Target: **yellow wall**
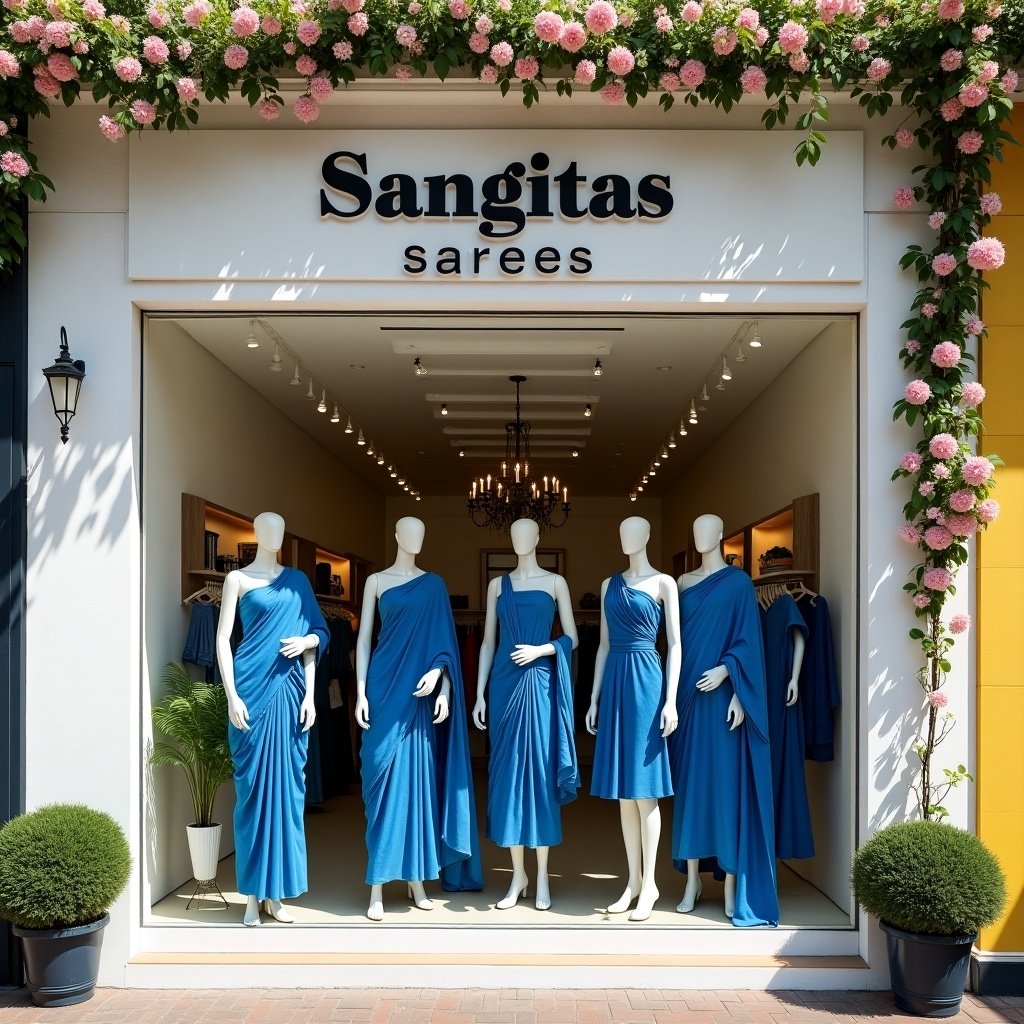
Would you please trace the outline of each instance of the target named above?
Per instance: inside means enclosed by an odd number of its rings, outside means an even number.
[[[1020,621],[1024,604],[1024,411],[1019,393],[1024,376],[1024,309],[1020,301],[1020,260],[1024,259],[1024,149],[1007,145],[1005,163],[994,165],[992,188],[1002,196],[1003,210],[988,230],[1005,243],[1009,256],[1007,267],[990,275],[991,290],[984,295],[983,317],[990,331],[981,348],[981,378],[988,392],[982,410],[986,428],[981,445],[982,453],[998,453],[1007,463],[999,472],[996,496],[1003,510],[998,523],[980,542],[978,568],[978,757],[977,770],[978,834],[997,855],[1008,878],[1009,902],[1003,920],[982,933],[980,948],[1001,952],[1024,951],[1024,746],[1020,741],[1024,717],[1024,630]],[[1024,104],[1016,108],[1017,137],[1024,126]]]

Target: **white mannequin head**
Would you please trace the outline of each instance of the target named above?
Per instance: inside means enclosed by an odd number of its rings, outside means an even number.
[[[537,523],[530,519],[520,519],[513,523],[510,529],[511,542],[514,552],[519,556],[527,555],[536,550],[539,540],[540,532]]]
[[[649,542],[651,529],[650,524],[647,520],[641,517],[633,516],[622,521],[619,528],[621,546],[623,552],[626,556],[637,554],[644,550]]]
[[[253,527],[259,546],[272,552],[279,552],[283,545],[285,530],[285,521],[281,515],[271,512],[264,512],[256,516],[253,523]]]
[[[399,549],[416,556],[422,550],[425,534],[425,524],[416,517],[401,517],[396,524],[395,536]]]
[[[723,540],[724,524],[721,518],[713,514],[703,514],[696,519],[693,524],[693,535],[696,548],[702,555],[718,548]]]

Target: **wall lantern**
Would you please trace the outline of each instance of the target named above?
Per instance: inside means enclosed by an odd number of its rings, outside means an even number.
[[[62,326],[60,330],[61,345],[59,354],[54,364],[42,370],[47,379],[54,411],[61,424],[61,442],[67,444],[69,425],[76,412],[81,383],[85,376],[85,363],[81,360],[72,360],[69,353],[66,329]]]

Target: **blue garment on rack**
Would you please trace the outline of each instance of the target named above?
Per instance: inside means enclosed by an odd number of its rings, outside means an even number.
[[[673,790],[667,742],[661,734],[660,719],[665,700],[665,685],[663,665],[655,646],[663,614],[662,606],[655,598],[641,590],[629,587],[621,573],[611,577],[604,598],[604,614],[608,631],[609,647],[603,672],[591,790],[592,795],[608,799],[646,799],[670,796]]]
[[[793,631],[797,630],[806,637],[807,627],[792,595],[782,594],[761,614],[764,640],[769,741],[771,754],[775,820],[775,855],[781,859],[814,857],[814,846],[805,772],[805,745],[803,711],[799,704],[803,694],[791,708],[786,706],[787,691],[793,668]]]
[[[555,655],[542,657],[521,668],[510,657],[517,644],[541,645],[551,642],[552,625],[557,607],[551,595],[541,590],[515,591],[508,576],[503,576],[496,607],[501,637],[489,678],[489,722],[490,748],[487,817],[487,836],[499,846],[553,846],[562,842],[560,805],[576,798],[579,781],[572,718],[571,641],[567,636],[555,641]]]
[[[441,877],[444,890],[453,891],[482,889],[482,867],[479,853],[463,684],[453,619],[444,581],[429,571],[382,592],[378,604],[382,627],[370,661],[367,679],[370,727],[362,733],[362,788],[367,822],[366,841],[368,851],[367,884],[378,884],[394,880],[419,881]],[[437,727],[432,720],[438,688],[428,697],[413,696],[421,676],[438,667],[450,680],[449,719]]]
[[[236,692],[247,708],[249,731],[242,731],[229,724],[228,733],[234,768],[236,795],[234,822],[238,892],[259,898],[282,899],[298,896],[307,889],[307,867],[303,815],[307,737],[298,718],[305,691],[304,657],[288,658],[280,653],[281,639],[315,633],[319,639],[316,657],[324,655],[330,636],[307,577],[297,569],[285,568],[269,584],[248,590],[240,596],[238,606],[244,634],[233,661]]]
[[[819,762],[834,761],[834,710],[840,706],[841,700],[833,646],[833,639],[829,609],[826,599],[819,595],[812,599],[803,597],[797,603],[808,628],[808,640],[800,680],[800,695],[805,731],[805,754],[807,759]]]
[[[672,854],[677,868],[685,871],[685,860],[714,857],[723,871],[736,875],[735,926],[776,925],[779,919],[775,866],[774,819],[762,638],[758,608],[751,579],[740,569],[728,565],[680,594],[683,659],[678,692],[679,726],[670,739],[675,787]],[[703,673],[722,664],[728,669],[729,679],[707,694],[695,688]],[[730,731],[726,711],[735,692],[746,714],[743,724]]]
[[[207,669],[212,668],[216,662],[216,629],[219,608],[212,603],[205,603],[196,601],[191,607],[187,638],[182,656],[182,662],[194,664]]]

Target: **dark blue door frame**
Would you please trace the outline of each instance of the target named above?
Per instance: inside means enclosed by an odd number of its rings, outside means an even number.
[[[24,735],[26,522],[27,354],[27,255],[24,262],[0,284],[0,823],[24,811]],[[8,927],[0,922],[0,985],[20,985],[22,980],[19,944],[14,940]]]

